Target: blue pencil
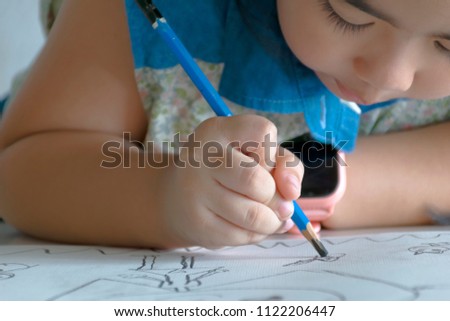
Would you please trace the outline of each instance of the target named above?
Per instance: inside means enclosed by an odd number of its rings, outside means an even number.
[[[151,23],[154,30],[156,30],[161,37],[167,44],[178,59],[181,65],[205,99],[213,109],[217,116],[232,116],[232,113],[223,100],[196,63],[190,54],[165,19],[154,5],[151,0],[136,0],[142,10]],[[294,212],[292,219],[303,235],[314,247],[321,257],[327,256],[328,252],[325,248],[315,232],[309,220],[303,211],[299,206],[296,201],[293,201],[294,207]]]

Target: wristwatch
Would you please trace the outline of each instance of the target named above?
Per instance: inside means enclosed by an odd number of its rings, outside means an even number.
[[[304,166],[304,175],[302,185],[301,195],[297,202],[311,221],[319,222],[329,217],[333,214],[335,206],[344,194],[346,186],[346,171],[345,156],[343,152],[334,148],[329,144],[325,144],[317,141],[308,133],[282,143],[281,146],[293,152],[302,162]]]

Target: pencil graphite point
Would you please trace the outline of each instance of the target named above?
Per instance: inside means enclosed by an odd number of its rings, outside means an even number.
[[[302,232],[306,239],[310,242],[321,257],[326,257],[328,254],[328,252],[321,241],[320,241],[311,224],[309,223],[307,226],[306,230],[302,231]]]
[[[311,242],[311,243],[316,250],[318,252],[321,257],[326,257],[328,254],[328,252],[320,240],[316,239],[312,239]]]

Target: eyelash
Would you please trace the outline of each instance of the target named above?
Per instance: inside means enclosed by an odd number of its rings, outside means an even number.
[[[321,0],[321,4],[322,8],[328,15],[328,19],[331,23],[335,25],[336,29],[340,29],[344,34],[348,32],[355,33],[360,32],[373,25],[373,23],[370,23],[361,25],[353,24],[347,21],[340,16],[334,9],[331,5],[329,0]],[[450,57],[450,49],[447,48],[438,41],[435,41],[434,44],[437,49],[442,53]]]
[[[353,24],[347,21],[340,16],[334,9],[331,5],[329,0],[322,0],[321,3],[322,8],[327,14],[328,12],[328,20],[337,27],[336,28],[336,29],[340,29],[343,33],[351,32],[352,33],[357,33],[373,25],[373,23],[370,23],[361,25]]]
[[[450,56],[450,50],[443,45],[438,41],[435,41],[434,44],[437,49],[444,54],[447,54],[445,55]]]

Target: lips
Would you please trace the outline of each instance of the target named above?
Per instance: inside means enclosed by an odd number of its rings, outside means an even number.
[[[336,83],[339,90],[343,99],[354,102],[358,104],[364,105],[368,105],[368,103],[355,92],[351,90],[345,86],[337,80],[336,79]]]

